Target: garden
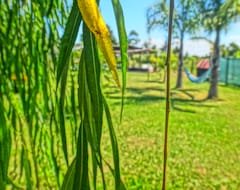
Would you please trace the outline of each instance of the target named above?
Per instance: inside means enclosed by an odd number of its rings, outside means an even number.
[[[21,190],[54,189],[68,190],[113,189],[119,190],[178,189],[220,189],[240,189],[240,149],[240,103],[239,96],[240,92],[238,75],[240,46],[233,42],[227,46],[220,46],[221,32],[238,19],[240,12],[239,0],[213,1],[160,1],[146,9],[147,31],[151,32],[156,27],[162,28],[167,35],[166,43],[160,48],[147,42],[139,46],[140,40],[137,32],[133,30],[128,36],[125,25],[124,8],[119,0],[112,0],[111,4],[117,30],[117,38],[103,17],[97,0],[60,0],[56,1],[22,0],[16,1],[0,0],[0,174],[0,190],[17,189]],[[201,29],[215,36],[214,41],[208,40],[212,48],[208,55],[199,57],[184,54],[184,37]],[[209,66],[203,75],[195,76],[198,60],[209,60]],[[179,40],[179,46],[172,48],[172,40],[176,36]],[[226,61],[223,67],[220,60]],[[220,72],[224,70],[224,75]]]

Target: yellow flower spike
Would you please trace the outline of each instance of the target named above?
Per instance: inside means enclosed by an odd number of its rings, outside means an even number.
[[[120,89],[121,87],[117,72],[117,64],[112,45],[110,33],[107,27],[99,10],[97,5],[96,0],[78,0],[78,6],[84,21],[90,30],[94,35],[97,41],[98,45],[104,56],[107,62],[112,74],[115,81],[119,87]]]

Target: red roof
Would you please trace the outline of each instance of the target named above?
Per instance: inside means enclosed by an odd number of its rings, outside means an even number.
[[[204,60],[200,60],[197,66],[198,67],[196,68],[207,69],[210,67],[210,61],[207,59],[202,59]]]

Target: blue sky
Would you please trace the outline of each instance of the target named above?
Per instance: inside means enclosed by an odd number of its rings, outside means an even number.
[[[125,20],[125,25],[128,34],[132,30],[137,31],[142,42],[151,39],[151,42],[156,44],[156,45],[161,47],[165,40],[167,35],[166,31],[162,31],[158,29],[156,29],[149,34],[147,33],[146,24],[146,9],[158,1],[156,0],[120,0],[123,8]],[[189,39],[185,39],[185,51],[191,54],[202,55],[208,54],[210,51],[210,45],[205,41],[193,41]],[[106,22],[111,28],[113,31],[115,36],[117,36],[117,30],[111,0],[102,0],[100,4],[102,14]],[[236,24],[231,24],[229,28],[227,33],[222,32],[221,39],[221,44],[229,44],[230,42],[234,42],[240,44],[240,22],[234,23]],[[211,40],[214,40],[214,35],[209,36]],[[176,43],[177,45],[177,40]]]
[[[147,8],[156,2],[156,0],[121,0],[121,2],[123,9],[125,19],[125,23],[127,32],[128,33],[132,30],[136,30],[138,33],[140,38],[144,39],[145,41],[149,37],[147,33],[146,24],[146,12]],[[105,20],[114,32],[115,36],[117,34],[116,27],[115,19],[112,6],[111,4],[111,0],[102,0],[100,5],[102,14]]]

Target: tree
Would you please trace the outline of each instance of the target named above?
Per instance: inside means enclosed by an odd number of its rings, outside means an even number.
[[[196,1],[192,0],[178,0],[176,3],[176,8],[174,13],[173,30],[175,34],[179,39],[180,41],[180,45],[178,55],[178,73],[177,77],[176,88],[181,88],[182,86],[182,74],[183,58],[184,38],[187,33],[192,33],[197,28],[198,24],[198,13],[197,6],[198,8]],[[163,0],[151,6],[147,11],[147,24],[148,30],[149,32],[156,27],[162,27],[166,29],[168,25],[168,8],[165,0]]]
[[[221,45],[220,48],[221,56],[224,57],[228,57],[229,55],[229,48],[225,45]]]
[[[151,45],[151,39],[149,39],[147,40],[143,43],[143,47],[147,49],[150,48],[151,48],[152,43]]]
[[[227,28],[230,23],[234,21],[234,17],[235,19],[239,13],[239,6],[238,8],[239,2],[236,0],[229,0],[225,1],[219,0],[202,0],[200,4],[202,4],[200,6],[202,14],[202,20],[203,26],[206,30],[207,32],[211,33],[215,33],[215,38],[213,50],[212,62],[212,66],[211,79],[210,86],[208,94],[208,99],[217,98],[218,96],[218,90],[217,86],[218,82],[218,73],[220,54],[220,35],[222,30]]]
[[[135,46],[136,45],[140,42],[139,35],[135,30],[131,30],[128,36],[128,41],[129,45]]]
[[[167,49],[167,44],[168,46],[167,41],[166,39],[164,43],[160,49],[161,51],[165,51],[166,53]]]
[[[229,56],[230,56],[234,57],[237,52],[240,51],[240,46],[237,44],[233,42],[231,43],[230,43],[228,48],[229,52]]]
[[[224,45],[221,45],[220,48],[220,53],[222,57],[238,57],[238,55],[240,51],[240,46],[237,44],[233,42],[231,42],[228,46]]]

